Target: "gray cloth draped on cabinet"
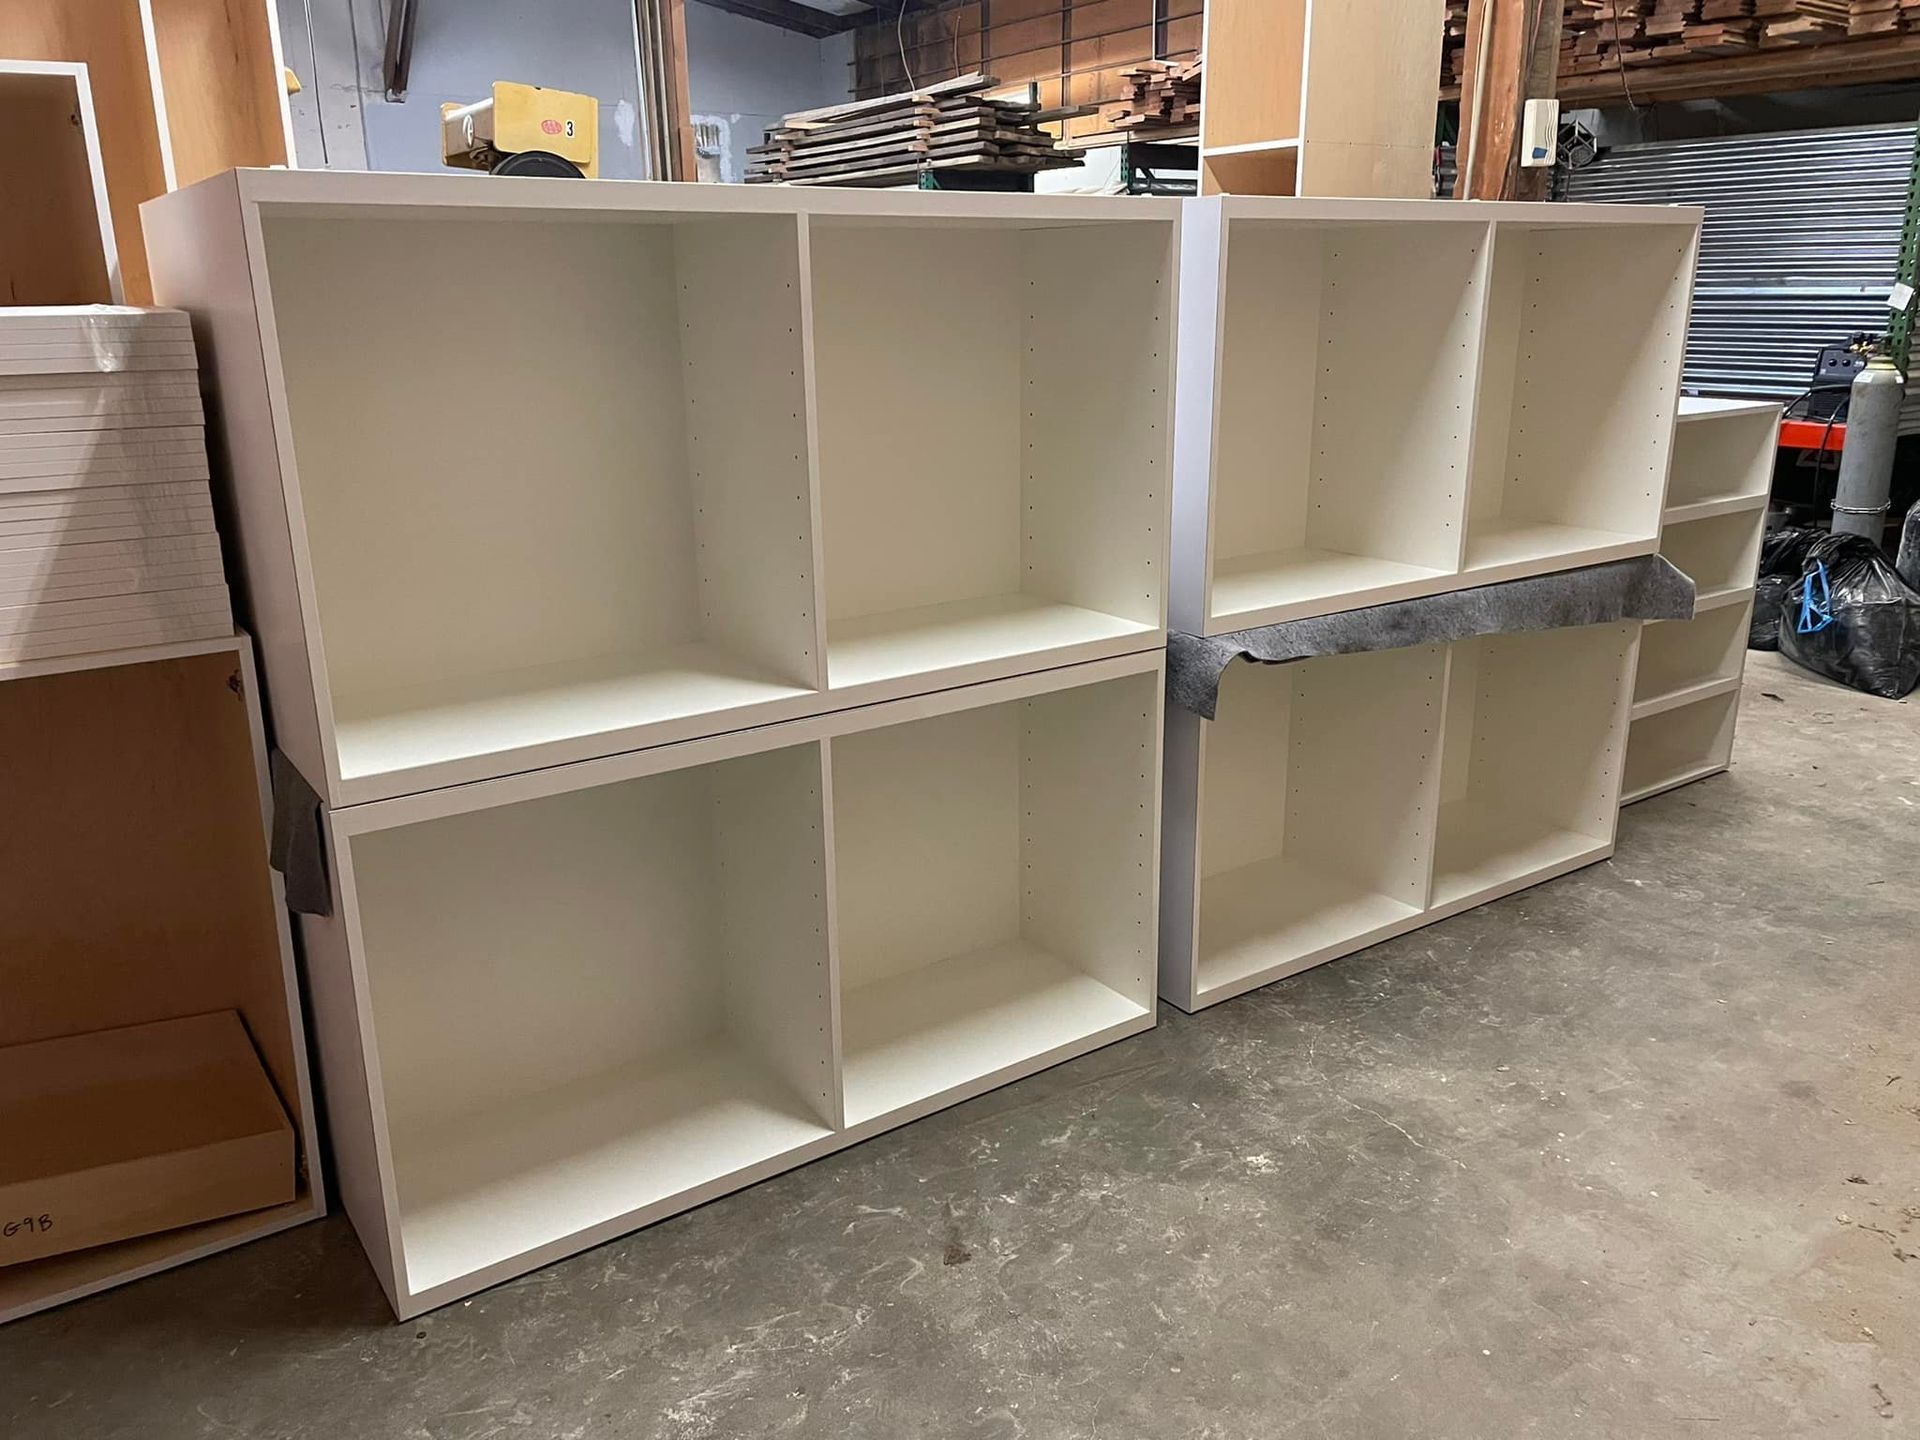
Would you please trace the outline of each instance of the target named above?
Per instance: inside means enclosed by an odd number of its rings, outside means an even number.
[[[1646,556],[1328,615],[1256,627],[1209,638],[1174,631],[1168,645],[1168,698],[1206,720],[1215,718],[1221,674],[1236,658],[1278,664],[1319,656],[1383,650],[1460,640],[1479,635],[1522,632],[1638,620],[1688,619],[1693,615],[1694,583],[1662,557]]]

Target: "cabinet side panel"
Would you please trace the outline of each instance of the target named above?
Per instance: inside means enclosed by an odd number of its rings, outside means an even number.
[[[1169,627],[1197,635],[1204,632],[1209,587],[1212,470],[1216,440],[1222,266],[1225,258],[1222,207],[1217,200],[1192,200],[1182,206],[1180,223],[1177,364],[1174,419],[1169,614]]]
[[[826,868],[822,776],[818,746],[804,744],[737,759],[716,767],[713,775],[715,851],[720,885],[720,935],[726,972],[726,1010],[729,1028],[752,1059],[766,1063],[830,1126],[838,1123],[826,906]]]
[[[302,916],[300,926],[318,1072],[317,1098],[340,1197],[373,1267],[396,1310],[403,1308],[404,1277],[398,1256],[398,1233],[377,1059],[370,1043],[370,1010],[362,975],[354,965],[350,941],[351,879],[343,876],[343,866],[352,864],[348,844],[336,833],[329,835],[329,858],[334,900],[332,917]]]
[[[815,632],[813,569],[814,548],[803,369],[799,228],[795,216],[768,216],[697,222],[675,227],[679,319],[702,627],[708,639],[744,652],[798,684],[817,688],[822,682]]]
[[[1309,9],[1308,0],[1213,0],[1205,8],[1205,47],[1209,89],[1202,117],[1204,146],[1211,148],[1293,138],[1300,130],[1304,51]],[[1441,28],[1437,14],[1431,29],[1437,46]],[[1431,71],[1439,71],[1437,51]]]
[[[1163,623],[1172,418],[1174,233],[1171,225],[1129,223],[1032,231],[1023,236],[1022,457],[1023,585],[1049,597],[1155,626]]]
[[[190,311],[203,375],[210,377],[208,436],[224,550],[239,582],[234,595],[237,618],[253,633],[263,659],[263,685],[274,745],[288,756],[312,786],[325,790],[330,772],[315,699],[313,663],[302,608],[268,380],[269,360],[262,343],[256,280],[237,175],[230,173],[149,203],[141,212],[157,302]]]
[[[1159,994],[1187,1012],[1193,1010],[1196,999],[1196,960],[1201,775],[1204,767],[1204,720],[1170,701],[1165,705],[1159,935]]]
[[[1429,154],[1429,169],[1434,125],[1433,80],[1439,71],[1445,0],[1344,0],[1337,4],[1322,2],[1308,5],[1301,138],[1306,145],[1329,140],[1356,146],[1400,147]],[[1430,184],[1413,191],[1333,191],[1301,189],[1303,194],[1406,194],[1410,199],[1429,196]],[[1312,181],[1311,165],[1303,167],[1303,181]]]
[[[1021,706],[1022,931],[1025,938],[1142,1006],[1151,1006],[1156,988],[1156,967],[1161,716],[1162,696],[1157,672],[1036,698]]]
[[[1203,821],[1201,874],[1202,879],[1283,854],[1287,823],[1288,773],[1293,696],[1298,666],[1266,666],[1245,661],[1232,663],[1222,674],[1217,719],[1208,723],[1201,803]]]

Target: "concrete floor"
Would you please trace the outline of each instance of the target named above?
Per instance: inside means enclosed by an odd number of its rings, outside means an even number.
[[[1163,1009],[1158,1030],[409,1324],[394,1326],[345,1222],[326,1222],[0,1330],[0,1433],[11,1440],[190,1437],[874,1437],[1607,1437],[1920,1436],[1920,704],[1871,700],[1755,657],[1735,772],[1627,810],[1616,860],[1190,1018]]]

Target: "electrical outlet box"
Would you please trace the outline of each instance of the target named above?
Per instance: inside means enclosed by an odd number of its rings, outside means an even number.
[[[1553,166],[1556,154],[1559,119],[1559,103],[1557,99],[1530,99],[1524,105],[1520,164],[1524,168],[1544,168]]]

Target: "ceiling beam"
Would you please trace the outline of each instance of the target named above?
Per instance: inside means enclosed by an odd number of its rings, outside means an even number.
[[[834,14],[789,0],[697,0],[697,2],[728,13],[760,21],[815,38],[824,38],[853,29],[873,14],[871,10],[844,15]]]

